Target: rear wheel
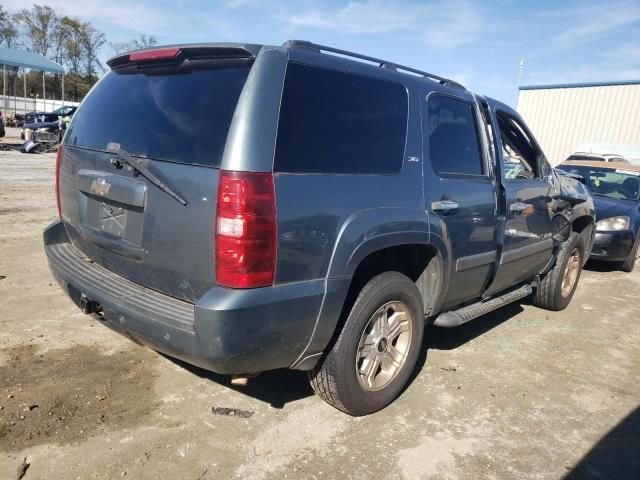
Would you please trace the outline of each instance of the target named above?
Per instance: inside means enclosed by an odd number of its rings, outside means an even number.
[[[386,272],[375,277],[364,286],[354,304],[336,341],[317,367],[309,373],[311,386],[318,395],[334,407],[354,416],[370,414],[385,407],[399,395],[409,379],[419,355],[424,328],[424,317],[421,297],[414,283],[407,277],[397,272]]]
[[[636,235],[636,239],[632,248],[628,256],[625,261],[620,264],[620,270],[625,272],[629,272],[633,271],[636,261],[638,255],[639,243],[640,232]]]
[[[574,232],[567,241],[563,244],[556,260],[556,264],[541,280],[533,296],[533,302],[536,306],[550,310],[558,311],[566,308],[570,302],[577,286],[584,262],[584,246],[579,234]]]

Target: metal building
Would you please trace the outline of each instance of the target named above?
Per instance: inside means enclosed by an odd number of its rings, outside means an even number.
[[[517,110],[522,116],[540,144],[550,162],[555,165],[566,159],[572,152],[590,150],[597,153],[619,153],[640,151],[640,81],[630,81],[526,86],[520,86]],[[605,149],[617,151],[597,151]]]

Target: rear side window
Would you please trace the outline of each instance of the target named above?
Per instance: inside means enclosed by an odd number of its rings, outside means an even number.
[[[250,68],[250,66],[232,68],[201,68],[179,73],[164,72],[160,74],[110,71],[87,98],[74,116],[66,142],[75,146],[105,151],[108,142],[116,142],[133,155],[158,160],[206,166],[219,167],[231,121],[237,102]]]
[[[477,124],[473,105],[465,101],[443,96],[437,95],[431,97],[428,102],[428,128],[427,132],[429,149],[429,155],[433,169],[439,173],[451,173],[456,174],[483,175],[483,160],[480,151]]]
[[[280,114],[274,166],[276,171],[298,173],[371,174],[391,174],[399,172],[403,162],[406,135],[408,102],[406,88],[399,83],[300,64],[290,63],[287,68]]]

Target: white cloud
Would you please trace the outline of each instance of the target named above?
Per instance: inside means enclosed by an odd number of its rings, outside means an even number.
[[[636,44],[630,43],[618,44],[615,49],[610,50],[603,52],[602,57],[612,62],[617,65],[632,66],[640,66],[640,43]]]
[[[626,1],[605,2],[583,6],[569,10],[565,9],[547,12],[546,16],[561,17],[566,18],[568,25],[552,40],[559,45],[572,47],[598,38],[606,34],[623,28],[640,21],[640,2],[634,0]]]
[[[474,73],[472,69],[467,67],[457,71],[447,72],[443,74],[444,77],[452,80],[468,87],[472,82],[474,78]]]
[[[343,7],[336,7],[314,8],[298,13],[290,13],[279,16],[283,21],[294,27],[307,28],[307,27],[333,30],[351,33],[383,33],[407,28],[413,19],[411,13],[407,9],[399,8],[395,2],[386,2],[373,0],[364,3],[352,2]],[[419,11],[425,7],[417,7]]]
[[[640,76],[640,68],[620,69],[605,68],[601,65],[587,65],[579,67],[561,71],[556,70],[537,72],[527,76],[526,84],[555,84],[576,83],[606,81],[614,81],[637,80]]]
[[[615,81],[636,80],[640,79],[640,44],[634,43],[622,43],[613,48],[599,52],[592,52],[589,63],[564,69],[558,68],[551,70],[540,70],[529,73],[525,65],[526,84],[542,84],[575,83],[605,81]]]
[[[157,35],[170,26],[175,17],[160,8],[140,3],[123,0],[112,0],[107,2],[96,0],[85,0],[81,2],[71,2],[67,0],[47,0],[44,4],[53,8],[60,14],[84,20],[88,20],[97,25],[106,25],[133,32],[140,32]],[[4,0],[4,8],[10,12],[16,12],[24,8],[30,8],[31,5],[23,0]]]
[[[264,3],[263,0],[223,0],[223,5],[229,8],[238,8],[251,7],[258,6]]]
[[[453,47],[473,42],[483,33],[490,31],[486,18],[476,5],[463,0],[457,1],[440,0],[427,4],[412,4],[390,0],[369,0],[365,1],[353,1],[344,6],[313,7],[293,13],[282,13],[279,17],[285,24],[294,29],[316,28],[358,34],[376,34],[395,33],[423,40],[429,46],[440,49]]]

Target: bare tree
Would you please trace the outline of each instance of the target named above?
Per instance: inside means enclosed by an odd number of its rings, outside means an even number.
[[[108,44],[109,46],[113,51],[115,55],[119,55],[134,49],[133,47],[132,49],[132,42],[109,42]]]
[[[149,35],[141,34],[138,39],[134,39],[132,43],[136,49],[140,49],[149,48],[157,45],[157,40],[155,36]]]
[[[157,45],[157,40],[155,36],[149,35],[141,34],[139,38],[131,40],[127,42],[110,42],[109,47],[113,50],[115,55],[119,55],[126,52],[139,49],[150,48]]]

